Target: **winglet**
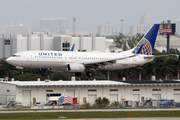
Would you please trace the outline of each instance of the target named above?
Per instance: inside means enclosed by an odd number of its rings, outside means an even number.
[[[154,47],[154,46],[156,39],[159,27],[159,24],[154,24],[151,28],[140,41],[137,45],[132,52],[132,53],[136,54],[136,53],[139,49],[142,45],[143,46],[142,49],[139,54],[152,55],[152,54]]]
[[[75,44],[73,44],[72,49],[71,47],[70,51],[74,51],[74,48]]]

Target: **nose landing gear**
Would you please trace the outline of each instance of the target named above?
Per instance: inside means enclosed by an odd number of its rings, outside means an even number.
[[[93,73],[89,71],[87,73],[86,71],[86,75],[89,79],[90,78],[93,76]],[[77,76],[81,76],[81,73],[79,72],[74,74]]]

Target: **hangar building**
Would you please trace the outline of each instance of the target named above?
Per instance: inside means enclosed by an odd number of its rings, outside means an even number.
[[[35,98],[37,102],[41,102],[42,104],[46,104],[48,101],[49,94],[60,94],[60,96],[69,96],[76,97],[79,104],[83,104],[84,100],[92,105],[97,97],[105,97],[109,99],[111,103],[112,102],[116,101],[121,102],[121,100],[128,100],[135,101],[139,102],[146,99],[172,99],[176,102],[180,102],[180,81],[140,81],[130,82],[126,81],[122,82],[112,81],[50,81],[45,80],[47,81],[16,81],[0,82],[0,102],[1,104],[5,104],[9,101],[17,101],[22,102],[23,105],[32,105],[33,101]]]

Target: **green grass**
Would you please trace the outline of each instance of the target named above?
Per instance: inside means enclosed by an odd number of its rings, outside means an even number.
[[[86,109],[84,108],[80,109],[78,108],[76,109],[72,108],[68,109],[70,108],[64,109],[53,109],[55,108],[47,109],[0,109],[0,111],[45,111],[49,110],[47,111],[54,110],[59,110],[57,111],[62,110],[99,110],[99,109],[103,110],[120,109],[120,110],[127,109],[140,109],[142,112],[143,110],[144,109],[152,110],[150,109],[154,110],[159,109],[168,109],[166,110],[171,109],[179,109],[180,107],[176,107],[176,108],[169,107],[169,108],[104,108],[106,109],[98,108],[90,108]]]
[[[68,119],[75,118],[124,118],[128,117],[128,113],[129,115],[130,113],[131,117],[180,117],[180,111],[123,111],[119,112],[72,112],[66,113],[68,112],[63,112],[45,113],[4,113],[0,114],[0,119],[15,119],[22,120],[27,119],[25,120],[32,119],[56,119],[61,116],[64,116],[68,118]]]

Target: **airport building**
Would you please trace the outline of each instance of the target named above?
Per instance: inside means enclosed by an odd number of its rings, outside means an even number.
[[[180,19],[178,19],[175,21],[176,25],[176,35],[180,36]]]
[[[167,36],[165,35],[158,35],[156,39],[155,48],[161,52],[164,50],[167,51]],[[174,35],[170,35],[170,39],[169,44],[170,50],[172,48],[180,50],[180,41],[179,43],[180,39],[179,37],[178,39],[178,37]]]
[[[1,104],[5,104],[10,101],[16,101],[20,102],[25,106],[32,105],[34,100],[38,102],[41,102],[41,104],[45,104],[52,100],[51,97],[58,97],[57,99],[62,96],[69,96],[77,98],[77,103],[82,104],[86,102],[92,104],[94,104],[95,99],[99,97],[105,97],[109,99],[111,103],[112,102],[116,101],[122,103],[120,102],[125,102],[132,101],[137,103],[138,104],[143,101],[146,100],[150,100],[165,99],[172,100],[175,102],[180,102],[180,91],[179,87],[180,85],[180,81],[125,81],[121,82],[113,81],[61,81],[54,81],[47,80],[43,81],[7,81],[5,82],[1,81],[0,84],[0,102]],[[53,96],[49,95],[53,93]]]
[[[75,45],[74,51],[83,50],[88,52],[93,51],[109,52],[109,45],[111,45],[113,41],[111,38],[111,43],[109,38],[108,40],[104,37],[96,37],[95,34],[92,34],[91,37],[85,37],[82,35],[81,35],[78,37],[73,37],[66,35],[45,35],[45,34],[40,32],[36,32],[36,33],[24,35],[11,35],[13,34],[4,35],[4,34],[0,36],[0,58],[7,57],[8,57],[15,53],[23,51],[42,50],[50,50],[55,51],[53,50],[64,51],[69,51],[69,50],[74,43]]]

